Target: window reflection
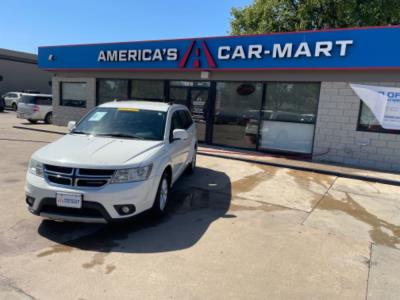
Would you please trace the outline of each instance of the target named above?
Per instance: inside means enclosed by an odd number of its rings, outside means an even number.
[[[153,100],[158,100],[160,101],[164,99],[164,81],[160,80],[131,80],[131,90],[130,97],[134,99]]]
[[[98,80],[98,104],[100,104],[116,100],[123,100],[128,99],[128,80],[118,80],[112,79],[114,80],[106,79],[102,79]]]
[[[262,84],[258,83],[218,82],[217,87],[213,137],[213,143],[236,147],[251,148],[256,148],[259,114],[259,110],[261,106],[262,96]]]
[[[262,117],[259,148],[269,150],[275,150],[306,153],[311,153],[314,131],[319,95],[319,83],[268,83],[267,86],[265,104],[262,111]]]

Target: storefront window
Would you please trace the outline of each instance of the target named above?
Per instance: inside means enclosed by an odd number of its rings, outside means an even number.
[[[262,111],[262,117],[259,148],[262,149],[287,151],[305,153],[311,153],[314,133],[314,129],[318,105],[320,83],[267,83],[265,104]]]
[[[384,129],[380,124],[371,111],[368,106],[361,102],[360,115],[358,123],[358,130],[363,131],[365,131],[387,133],[399,134],[400,130],[394,130]]]
[[[63,106],[82,107],[86,107],[87,95],[87,87],[86,83],[68,82],[61,82],[61,96],[60,105]]]
[[[128,80],[121,80],[99,79],[98,82],[98,104],[100,104],[116,100],[121,100],[128,99]]]
[[[262,90],[263,85],[259,83],[218,82],[216,88],[217,90],[216,97],[213,138],[213,143],[236,147],[249,148],[255,148],[257,139],[259,117],[262,98]]]
[[[170,87],[169,94],[169,101],[174,102],[172,103],[187,105],[188,100],[188,90],[187,88],[175,87]]]
[[[131,90],[130,97],[135,99],[152,100],[158,100],[162,101],[164,98],[164,81],[160,80],[131,80]]]

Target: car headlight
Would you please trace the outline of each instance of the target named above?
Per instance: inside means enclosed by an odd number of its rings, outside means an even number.
[[[28,170],[28,172],[37,176],[42,177],[44,176],[43,165],[43,164],[33,159],[31,159],[29,163]]]
[[[148,165],[148,166],[126,169],[122,169],[116,170],[111,180],[111,183],[123,183],[130,182],[143,181],[148,179],[150,175],[152,169],[152,165]]]

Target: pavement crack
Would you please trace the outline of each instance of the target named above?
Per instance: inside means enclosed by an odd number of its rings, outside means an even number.
[[[32,300],[36,300],[36,298],[29,294],[25,291],[17,286],[9,279],[5,277],[0,275],[0,287],[2,285],[18,293],[23,295]]]
[[[367,300],[368,299],[369,285],[369,281],[371,265],[372,255],[373,247],[373,243],[370,243],[369,250],[370,256],[369,254],[368,268],[367,279],[366,286],[366,290],[365,299]]]
[[[305,225],[304,224],[310,216],[319,205],[324,198],[326,197],[329,192],[333,187],[335,183],[339,177],[337,176],[331,183],[330,185],[325,192],[314,206],[310,212],[308,212],[308,214],[301,224],[301,225]]]
[[[18,139],[6,138],[0,138],[1,141],[19,142],[24,142],[41,143],[47,143],[45,144],[51,143],[47,141],[33,140]]]

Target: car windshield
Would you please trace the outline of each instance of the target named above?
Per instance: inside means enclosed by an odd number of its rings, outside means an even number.
[[[107,108],[99,107],[90,112],[85,118],[80,121],[71,133],[78,134],[84,134],[109,137],[126,138],[149,140],[162,140],[164,136],[164,132],[166,120],[166,112],[149,110],[145,110],[133,108]]]

